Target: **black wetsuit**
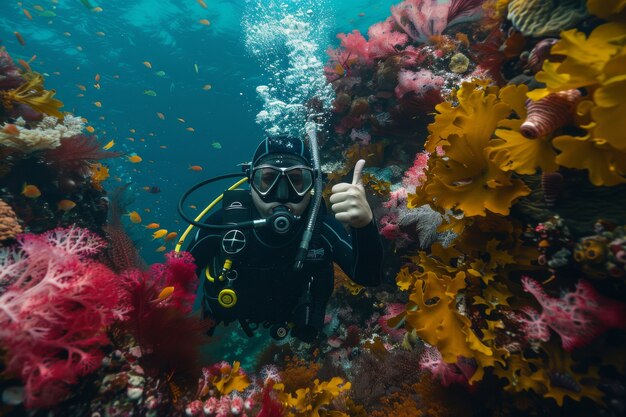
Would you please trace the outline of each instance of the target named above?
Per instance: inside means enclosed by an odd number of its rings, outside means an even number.
[[[228,284],[237,294],[237,302],[232,308],[225,308],[217,302],[218,293],[227,286],[226,281],[208,280],[205,271],[207,266],[211,277],[217,277],[220,273],[226,255],[221,248],[222,232],[203,229],[196,234],[188,249],[193,255],[198,266],[198,275],[203,283],[203,313],[205,317],[211,317],[218,323],[238,320],[247,333],[258,324],[268,325],[286,323],[296,324],[292,334],[304,340],[311,339],[311,335],[302,336],[301,326],[304,318],[300,316],[299,309],[307,295],[307,288],[310,288],[310,308],[306,324],[317,333],[323,326],[326,305],[333,289],[334,281],[333,261],[337,263],[346,274],[357,284],[368,286],[378,285],[382,279],[383,246],[374,220],[364,228],[354,229],[348,234],[343,225],[327,212],[323,203],[315,233],[311,241],[303,269],[297,272],[293,271],[294,259],[305,226],[304,221],[300,222],[293,233],[287,238],[273,233],[267,228],[245,231],[247,243],[246,248],[234,258],[232,269],[236,271],[236,278]],[[223,224],[224,209],[220,209],[206,221],[210,224]],[[252,204],[250,212],[254,218],[261,218]]]

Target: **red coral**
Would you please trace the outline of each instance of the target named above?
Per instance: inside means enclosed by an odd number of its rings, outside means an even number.
[[[413,41],[423,43],[427,42],[432,36],[442,34],[446,28],[462,21],[476,20],[482,16],[482,10],[481,6],[484,0],[453,0],[449,1],[433,0],[407,0],[396,6],[391,6],[391,13],[397,25],[402,28]]]
[[[256,417],[282,417],[285,413],[284,409],[280,401],[272,395],[273,391],[273,383],[271,381],[264,386],[262,394],[262,407],[260,411]]]
[[[40,235],[26,234],[18,236],[18,245],[0,251],[0,285],[4,287],[0,300],[0,342],[8,354],[7,371],[20,377],[25,385],[26,405],[30,407],[49,407],[61,401],[70,391],[70,385],[76,383],[79,376],[89,373],[98,368],[103,355],[99,348],[109,342],[103,330],[116,319],[122,319],[126,313],[122,306],[118,276],[103,265],[88,258],[104,247],[104,241],[86,229],[73,227],[66,229],[57,229]]]
[[[174,307],[185,314],[191,312],[195,298],[198,281],[195,271],[196,267],[193,256],[188,252],[179,252],[171,251],[165,255],[166,260],[166,264],[154,264],[151,268],[151,273],[155,282],[160,288],[172,286],[174,290],[173,294],[163,303]]]
[[[89,175],[90,171],[90,163],[97,160],[121,156],[119,152],[106,151],[101,149],[101,145],[94,136],[76,135],[69,138],[62,138],[60,146],[45,152],[45,159],[58,169],[63,171],[76,172],[83,176]]]
[[[538,282],[528,277],[522,277],[523,289],[535,297],[543,309],[540,314],[529,308],[524,310],[531,319],[519,318],[522,323],[522,329],[526,334],[527,338],[546,341],[550,338],[545,329],[549,327],[561,336],[563,348],[567,351],[589,344],[598,336],[610,328],[626,328],[626,304],[601,296],[588,282],[581,280],[576,284],[575,291],[566,293],[559,298],[554,298],[546,294]]]

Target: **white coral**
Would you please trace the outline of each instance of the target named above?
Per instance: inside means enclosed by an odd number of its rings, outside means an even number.
[[[20,134],[12,134],[3,132],[7,129],[7,124],[0,126],[0,145],[16,148],[23,152],[31,152],[46,149],[52,149],[60,146],[62,138],[66,138],[81,134],[84,127],[84,123],[82,118],[67,114],[64,118],[62,123],[55,117],[47,116],[31,128],[26,128],[26,123],[22,118],[18,118],[14,124]]]

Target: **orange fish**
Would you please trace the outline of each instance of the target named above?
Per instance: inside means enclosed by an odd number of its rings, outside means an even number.
[[[157,252],[163,252],[166,250],[166,246],[160,246],[154,251]],[[172,293],[173,291],[173,287],[166,287],[161,293],[158,298],[157,301],[162,301],[161,296],[161,294],[167,290],[167,288],[172,288]],[[170,294],[168,294],[164,296],[163,299],[168,298]]]
[[[97,102],[93,102],[94,105],[99,108],[102,107],[102,103],[99,101],[95,101]]]
[[[2,130],[3,133],[11,135],[18,135],[20,134],[20,130],[18,129],[16,125],[12,124],[6,124]]]
[[[160,292],[158,296],[157,301],[163,301],[170,297],[173,293],[176,287],[172,286],[167,286]],[[157,249],[158,252],[161,247]],[[163,245],[162,248],[166,248]]]
[[[32,185],[24,184],[24,185],[22,192],[20,193],[26,197],[34,199],[34,198],[38,198],[41,194],[40,190],[34,185]]]
[[[57,206],[58,210],[65,211],[65,212],[69,211],[75,207],[77,205],[74,201],[66,199],[65,199],[58,201]]]
[[[25,41],[21,34],[19,32],[15,31],[14,34],[16,38],[20,44],[20,45],[24,46],[25,45]]]
[[[156,223],[155,224],[154,222],[149,224],[143,227],[147,228],[145,229],[155,229],[160,227],[160,224]]]
[[[165,236],[164,241],[166,242],[170,241],[174,239],[178,236],[177,232],[170,232]]]
[[[192,204],[188,206],[190,208],[195,210],[196,208],[197,210],[197,206]]]
[[[159,119],[164,120],[165,120],[165,115],[163,113],[159,112],[156,113]]]
[[[96,82],[100,82],[99,81],[101,77],[100,78],[100,74],[97,73],[94,78]]]
[[[152,68],[152,64],[148,61],[144,61],[143,64],[145,66],[150,69]]]
[[[28,72],[32,72],[32,70],[30,66],[27,62],[22,59],[18,59],[18,63]]]
[[[85,128],[89,133],[93,133],[95,131],[94,127],[90,126],[88,126]]]
[[[140,156],[136,155],[133,155],[129,157],[128,160],[133,163],[138,163],[142,161],[142,158]]]
[[[115,141],[113,140],[110,141],[105,145],[103,147],[104,150],[108,150],[115,145]]]
[[[167,235],[168,231],[165,229],[160,229],[152,234],[153,238],[153,240],[161,238]]]
[[[194,166],[189,166],[189,168],[187,169],[194,171],[201,171],[204,169],[201,166],[197,165],[192,165]]]
[[[85,86],[80,84],[76,84],[76,85],[80,90],[85,91],[86,91],[86,87]]]
[[[195,129],[192,127],[187,127],[186,130],[191,132],[195,132]]]
[[[141,217],[137,211],[131,211],[128,215],[131,222],[135,224],[141,223],[142,220]]]
[[[202,89],[206,91],[211,90],[212,86],[211,84],[207,84],[203,86]]]
[[[200,22],[198,23],[201,23],[203,25],[208,26],[210,25],[210,21],[206,19],[202,19],[198,21]]]
[[[27,9],[23,9],[23,12],[28,19],[31,20],[32,20],[32,16],[28,10]]]
[[[207,6],[204,0],[197,0],[197,1],[201,7],[205,8],[206,10]]]
[[[41,12],[44,12],[45,10],[42,6],[38,5],[34,5],[33,8]]]

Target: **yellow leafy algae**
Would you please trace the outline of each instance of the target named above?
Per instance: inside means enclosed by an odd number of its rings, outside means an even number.
[[[345,413],[334,410],[327,410],[326,407],[330,405],[334,400],[342,395],[351,388],[350,382],[345,382],[341,377],[334,377],[329,381],[320,382],[318,378],[313,381],[313,386],[296,390],[295,397],[292,393],[284,392],[285,388],[283,384],[275,384],[273,388],[278,393],[278,398],[286,409],[286,417],[349,417]]]
[[[16,89],[0,92],[5,108],[11,108],[14,103],[21,103],[29,106],[35,110],[57,118],[62,119],[64,114],[58,109],[63,106],[62,102],[54,98],[55,90],[46,90],[43,88],[44,80],[41,74],[33,72],[29,72],[24,75],[27,81]]]

